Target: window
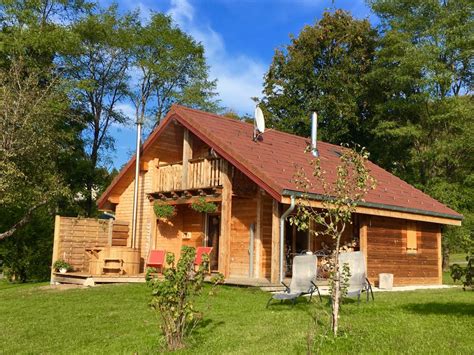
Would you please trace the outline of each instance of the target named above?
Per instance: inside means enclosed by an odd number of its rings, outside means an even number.
[[[412,254],[416,254],[417,252],[417,233],[416,222],[407,221],[407,243],[406,247],[407,249],[407,253]]]

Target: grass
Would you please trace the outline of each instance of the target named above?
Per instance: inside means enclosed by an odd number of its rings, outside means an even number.
[[[183,353],[233,353],[237,354],[272,353],[306,353],[308,334],[314,335],[313,349],[328,353],[360,352],[365,353],[417,352],[424,353],[472,353],[474,342],[472,327],[474,320],[474,292],[465,292],[458,288],[452,289],[391,293],[376,293],[376,302],[357,304],[349,299],[343,306],[341,317],[341,336],[337,339],[325,334],[327,327],[314,325],[312,316],[316,313],[320,316],[330,310],[325,302],[321,305],[319,301],[309,304],[302,299],[295,307],[277,304],[265,310],[269,294],[252,288],[240,288],[224,286],[218,288],[218,294],[210,297],[206,291],[198,298],[196,307],[204,313],[204,317]],[[0,321],[2,328],[0,335],[0,353],[52,353],[59,354],[136,353],[140,354],[155,353],[162,350],[162,340],[157,326],[158,320],[155,313],[148,308],[149,290],[144,284],[114,285],[86,289],[56,290],[45,289],[36,284],[13,284],[0,283]],[[327,317],[319,319],[324,323]]]
[[[455,264],[466,265],[467,263],[466,257],[466,253],[454,253],[449,255],[449,263],[450,265]]]

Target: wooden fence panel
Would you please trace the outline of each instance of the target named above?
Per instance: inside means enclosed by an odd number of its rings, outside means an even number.
[[[63,217],[58,216],[56,218],[53,253],[53,264],[57,259],[62,259],[69,263],[73,267],[74,271],[81,272],[89,272],[89,265],[90,257],[87,249],[101,248],[110,245],[115,246],[128,246],[129,230],[128,222],[95,219],[91,218]]]

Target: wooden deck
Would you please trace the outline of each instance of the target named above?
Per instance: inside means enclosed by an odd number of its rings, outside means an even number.
[[[88,273],[74,272],[70,272],[62,274],[54,271],[51,283],[53,284],[58,283],[71,284],[75,284],[87,286],[94,286],[95,284],[116,283],[146,283],[145,274],[131,275],[93,275]],[[259,287],[263,290],[268,291],[275,291],[283,289],[282,285],[278,284],[272,284],[268,279],[240,278],[230,277],[223,282],[227,285],[231,285],[251,287]],[[206,280],[207,281],[211,280],[209,276]]]
[[[94,286],[95,284],[108,283],[146,283],[145,274],[131,275],[92,275],[87,273],[83,273],[73,272],[61,274],[61,273],[54,272],[51,282],[52,284],[57,283],[62,283],[77,284],[87,286]]]

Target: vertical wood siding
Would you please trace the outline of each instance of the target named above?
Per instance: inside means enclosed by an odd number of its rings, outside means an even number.
[[[272,234],[272,212],[273,200],[270,196],[264,195],[262,203],[263,212],[262,221],[262,232],[261,230],[262,242],[261,267],[262,276],[266,278],[270,278],[271,274],[271,268]]]
[[[250,199],[233,197],[232,202],[231,236],[230,259],[230,275],[233,276],[247,277],[249,274],[249,267],[250,257],[249,253],[250,231],[250,227],[252,223],[256,223],[257,219],[257,202],[256,198]]]

